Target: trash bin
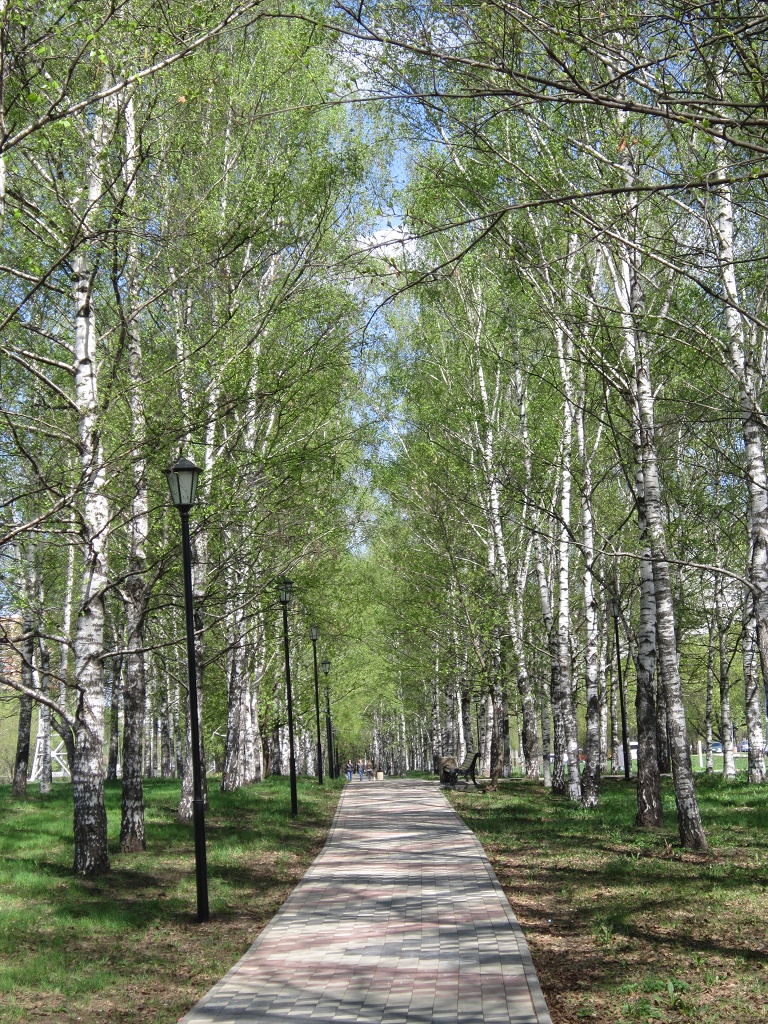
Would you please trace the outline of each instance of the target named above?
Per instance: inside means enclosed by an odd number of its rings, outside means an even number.
[[[376,773],[376,777],[377,781],[383,781],[384,777],[384,772],[382,771],[377,771]]]

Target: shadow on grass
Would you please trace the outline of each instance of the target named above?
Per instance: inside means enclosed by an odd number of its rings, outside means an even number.
[[[588,1019],[599,1022],[651,1019],[713,1021],[731,1020],[733,1007],[738,1001],[741,1024],[764,1021],[768,896],[768,787],[750,785],[744,776],[731,784],[717,777],[696,776],[697,794],[711,852],[695,855],[679,848],[673,790],[668,779],[664,784],[665,828],[644,831],[634,827],[635,783],[604,779],[599,808],[588,812],[527,782],[503,785],[497,794],[462,794],[451,796],[455,807],[481,839],[528,938],[554,1020]],[[660,979],[657,1002],[640,995],[649,977]],[[686,1001],[677,1003],[676,986],[682,986]],[[621,1003],[618,993],[631,994]]]
[[[12,801],[9,787],[0,787],[0,993],[12,1000],[19,1021],[55,1020],[60,1024],[83,1020],[125,1024],[148,1021],[172,1023],[242,955],[303,874],[324,841],[342,785],[333,783],[321,788],[311,780],[299,780],[299,819],[291,819],[288,780],[274,777],[231,794],[221,794],[214,779],[209,779],[210,809],[206,815],[211,922],[196,924],[193,827],[176,819],[180,788],[178,780],[145,780],[147,852],[120,854],[119,847],[121,784],[112,782],[105,787],[111,872],[90,880],[73,876],[72,804],[71,785],[58,782],[46,798],[31,791],[27,801]]]

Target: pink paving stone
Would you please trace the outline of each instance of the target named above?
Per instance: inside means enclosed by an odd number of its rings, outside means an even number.
[[[479,1024],[551,1024],[524,937],[480,844],[448,804],[437,783],[391,779],[384,782],[346,785],[326,846],[286,902],[238,964],[183,1018],[181,1024],[278,1024],[282,1021],[351,1024]]]

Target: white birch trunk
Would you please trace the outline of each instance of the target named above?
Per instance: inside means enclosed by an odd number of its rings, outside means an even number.
[[[559,695],[560,715],[562,720],[568,768],[567,795],[572,802],[581,801],[578,741],[575,707],[575,691],[571,668],[570,597],[570,543],[572,475],[571,456],[573,443],[574,399],[572,376],[573,346],[561,326],[557,326],[556,331],[558,355],[565,398],[563,410],[560,494],[560,515],[557,524],[558,579],[557,600],[557,643],[559,666]]]
[[[25,799],[27,794],[27,779],[29,771],[31,726],[33,703],[30,693],[23,693],[19,699],[19,714],[17,732],[17,739],[12,786],[12,796],[16,799]],[[30,692],[34,687],[34,624],[31,609],[31,602],[28,598],[22,621],[24,637],[21,646],[21,682]]]
[[[601,775],[607,773],[609,769],[608,754],[608,708],[609,678],[606,654],[607,650],[607,643],[604,635],[600,637],[598,663],[599,696],[600,710],[600,761]]]
[[[697,850],[707,850],[707,843],[701,821],[694,785],[677,651],[674,609],[664,526],[661,492],[654,437],[653,393],[644,354],[639,351],[636,366],[637,396],[641,427],[645,507],[652,558],[656,600],[659,665],[667,703],[667,720],[680,838],[683,846]]]
[[[714,683],[715,629],[714,622],[710,621],[709,627],[707,660],[705,711],[705,738],[706,772],[711,775],[714,770],[714,766],[712,746],[713,738],[713,699]],[[748,653],[746,645],[743,649],[745,659],[754,657],[754,650]]]
[[[38,707],[38,743],[41,749],[41,762],[39,786],[41,795],[50,793],[52,781],[51,732],[51,708],[45,703],[40,703]],[[42,641],[39,646],[40,670],[40,688],[44,697],[50,698],[51,692],[50,651]]]
[[[729,670],[729,656],[727,640],[728,624],[724,602],[722,574],[717,574],[715,585],[715,620],[717,628],[719,670],[718,674],[723,752],[723,774],[726,779],[732,781],[736,778],[732,719],[731,712]]]
[[[582,523],[582,543],[584,566],[583,583],[586,641],[585,649],[586,731],[585,765],[581,780],[581,800],[584,807],[594,807],[598,805],[601,767],[601,757],[599,673],[599,651],[598,606],[594,582],[594,529],[592,509],[592,485],[591,462],[587,448],[585,430],[583,404],[581,400],[576,407],[576,423],[577,445],[582,475],[581,503]],[[579,391],[584,395],[583,384]]]
[[[743,319],[739,309],[739,296],[736,273],[732,195],[730,184],[724,183],[715,188],[717,206],[714,227],[728,339],[728,353],[731,371],[738,385],[744,452],[745,472],[749,504],[750,547],[751,555],[750,572],[757,627],[757,640],[764,685],[768,687],[768,481],[761,427],[763,420],[761,397],[751,368]],[[724,141],[717,139],[712,141],[715,147],[718,178],[727,178],[728,168]]]
[[[142,733],[143,717],[146,711],[145,773],[153,775],[152,713],[146,689],[145,637],[150,588],[147,578],[146,548],[149,530],[146,448],[146,422],[143,398],[143,359],[140,318],[134,313],[138,283],[138,263],[136,243],[129,244],[125,271],[126,295],[122,306],[123,328],[127,335],[128,371],[128,397],[131,424],[133,487],[130,530],[129,575],[122,595],[126,614],[127,649],[123,686],[124,712],[122,771],[122,808],[120,846],[123,853],[146,849],[144,818],[142,765]],[[125,140],[124,177],[128,211],[136,198],[138,166],[137,138],[133,97],[129,95],[124,108]]]
[[[648,537],[645,503],[645,483],[642,468],[642,449],[639,416],[635,415],[633,431],[636,466],[635,482],[640,552],[640,619],[637,636],[636,671],[636,716],[638,731],[637,785],[637,802],[636,825],[640,827],[660,827],[663,823],[660,773],[657,746],[657,727],[655,703],[656,637],[656,596],[651,553]]]
[[[655,438],[654,415],[654,394],[651,382],[647,336],[642,325],[646,310],[641,274],[641,259],[637,249],[628,244],[621,246],[618,271],[611,263],[614,289],[620,307],[625,361],[632,370],[630,404],[639,428],[640,452],[638,462],[642,470],[644,508],[648,542],[652,559],[656,609],[656,634],[658,663],[665,696],[679,832],[683,846],[704,851],[707,846],[696,799],[678,661],[674,611]],[[638,180],[633,161],[633,147],[627,144],[621,157],[627,184],[633,186]],[[638,201],[633,193],[627,213],[628,229],[632,235],[638,234]]]
[[[74,373],[82,479],[83,574],[81,600],[74,641],[74,679],[79,695],[75,716],[75,747],[73,773],[75,872],[87,875],[97,874],[109,869],[107,842],[107,823],[103,789],[104,777],[103,751],[105,712],[105,697],[102,664],[104,649],[105,597],[108,581],[106,552],[109,524],[109,511],[101,446],[95,311],[92,304],[94,271],[89,262],[86,247],[83,242],[73,257],[75,324]],[[102,162],[105,143],[104,111],[98,109],[95,114],[92,132],[88,176],[87,207],[83,219],[86,230],[97,210],[102,192]]]
[[[754,603],[746,587],[742,603],[742,659],[745,688],[745,710],[749,748],[748,757],[748,777],[750,783],[762,783],[766,781],[766,770],[764,750],[764,734],[761,715],[759,662],[756,653],[756,623],[754,617]]]
[[[551,592],[544,562],[541,534],[538,530],[534,537],[535,562],[539,587],[539,597],[548,644],[550,676],[549,687],[550,699],[542,701],[542,743],[544,747],[544,761],[545,783],[549,759],[550,719],[550,700],[553,721],[554,745],[554,759],[551,772],[551,787],[554,793],[565,793],[566,789],[563,762],[563,754],[566,748],[565,741],[565,731],[560,710],[561,699],[560,674],[560,652],[552,607]],[[546,703],[546,715],[543,709]]]

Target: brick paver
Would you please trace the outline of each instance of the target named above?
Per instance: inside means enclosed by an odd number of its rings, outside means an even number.
[[[184,1024],[375,1024],[551,1024],[525,939],[479,842],[453,811],[436,783],[402,780],[366,781],[346,785],[325,847],[277,914],[237,965],[183,1018]]]

